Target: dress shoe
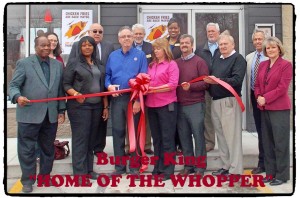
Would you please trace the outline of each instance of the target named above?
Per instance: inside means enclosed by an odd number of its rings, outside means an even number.
[[[93,171],[94,172],[89,172],[89,175],[92,177],[89,177],[93,180],[97,180],[99,176],[99,174]]]
[[[184,169],[180,171],[179,174],[180,175],[186,176],[195,172],[194,169],[189,169],[191,170],[185,169]]]
[[[126,173],[125,171],[115,171],[117,170],[113,171],[112,173],[107,174],[107,176],[111,177],[115,175],[119,175],[123,176],[127,174]]]
[[[268,183],[272,181],[273,179],[273,177],[271,176],[265,176],[267,177],[263,178],[262,182],[263,180],[263,183]]]
[[[170,179],[170,175],[168,174],[163,174],[162,173],[163,177],[162,181],[165,181]]]
[[[196,170],[194,174],[194,176],[196,176],[200,175],[202,178],[204,176],[204,172],[199,170]]]
[[[216,176],[219,175],[228,175],[229,173],[229,171],[225,169],[222,168],[216,171],[212,172],[212,175]]]
[[[254,168],[251,172],[253,174],[259,174],[265,172],[265,168],[259,167]]]
[[[143,151],[145,152],[145,153],[149,155],[153,155],[154,153],[151,149],[147,149]]]
[[[25,185],[27,184],[23,185],[22,190],[22,192],[27,193],[29,193],[33,191],[33,189],[32,185],[28,184],[30,185]]]
[[[284,183],[286,183],[286,181],[274,178],[270,183],[271,186],[275,186],[280,185]]]

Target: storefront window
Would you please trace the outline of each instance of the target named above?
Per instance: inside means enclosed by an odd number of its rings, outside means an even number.
[[[63,10],[68,10],[72,11],[81,10],[89,10],[91,14],[92,23],[98,22],[98,6],[94,5],[80,4],[82,5],[64,5],[66,4],[48,5],[43,4],[39,5],[31,5],[30,8],[30,50],[30,55],[35,53],[34,49],[34,45],[33,41],[39,32],[54,32],[58,35],[60,43],[62,45],[62,41],[66,35],[62,31],[63,24],[71,25],[68,23],[64,23],[65,18],[62,20],[63,15],[62,14]],[[62,56],[66,64],[69,54],[69,49],[64,51],[64,46],[61,47],[63,51]],[[73,41],[79,40],[79,34],[77,38],[75,35]],[[84,27],[87,28],[89,27]]]
[[[26,23],[25,24],[26,14],[26,6],[24,5],[8,5],[7,8],[7,21],[6,25],[7,43],[6,43],[8,47],[6,48],[5,49],[7,53],[7,66],[6,64],[7,70],[7,80],[7,84],[11,81],[13,73],[15,69],[17,60],[21,58],[25,57],[26,53],[25,44],[26,33],[25,29]],[[7,88],[8,89],[8,85]],[[8,90],[7,91],[8,94]]]

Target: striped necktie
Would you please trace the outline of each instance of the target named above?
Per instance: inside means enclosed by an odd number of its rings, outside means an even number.
[[[259,52],[257,55],[257,58],[255,62],[254,69],[254,81],[253,81],[255,85],[255,83],[258,71],[258,69],[260,62],[260,58],[261,54]]]

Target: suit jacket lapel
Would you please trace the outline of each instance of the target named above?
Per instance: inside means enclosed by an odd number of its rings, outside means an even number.
[[[36,56],[33,56],[32,63],[33,61],[33,67],[37,73],[37,74],[46,87],[48,88],[48,84],[46,80],[45,76],[42,69]]]

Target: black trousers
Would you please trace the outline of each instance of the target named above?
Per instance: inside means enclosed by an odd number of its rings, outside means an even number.
[[[154,151],[154,155],[159,157],[159,159],[154,166],[153,172],[151,173],[156,174],[161,173],[169,176],[174,173],[175,164],[165,164],[165,154],[174,154],[173,160],[176,158],[175,149],[175,136],[177,120],[177,105],[178,104],[174,103],[174,109],[170,110],[166,104],[166,106],[153,108],[149,107],[148,110],[148,115],[151,133],[153,140]]]
[[[103,118],[101,117],[102,113],[102,109],[100,108],[95,109],[73,108],[69,108],[67,111],[69,116],[72,133],[72,159],[73,171],[74,175],[78,175],[87,174],[93,171],[93,163],[94,157],[93,153],[94,145],[94,139],[97,133],[99,133],[99,120]]]
[[[260,167],[265,168],[264,163],[264,151],[262,137],[261,120],[261,111],[257,106],[257,101],[255,97],[255,95],[253,90],[251,90],[251,101],[253,108],[253,115],[257,132],[258,136],[258,144],[259,154],[258,167]]]
[[[51,173],[53,165],[54,157],[54,141],[56,136],[57,126],[58,123],[50,123],[47,113],[42,123],[39,124],[25,123],[18,122],[18,145],[17,143],[18,151],[18,156],[22,172],[21,181],[22,185],[32,185],[35,181],[32,177],[36,175],[36,157],[35,148],[37,141],[40,147],[40,170],[39,175],[47,175]]]
[[[105,122],[101,117],[99,121],[99,132],[97,133],[96,134],[94,141],[94,153],[103,152],[106,145],[107,126],[107,119]]]
[[[267,175],[271,175],[276,178],[285,181],[290,179],[290,145],[290,110],[285,110],[271,111],[265,110],[267,111],[262,111],[262,136],[264,144],[263,144],[265,152],[265,166]]]

